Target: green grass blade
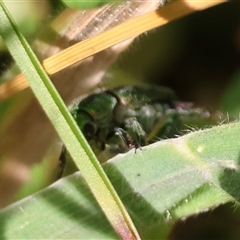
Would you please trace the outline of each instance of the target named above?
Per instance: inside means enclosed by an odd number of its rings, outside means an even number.
[[[24,38],[17,28],[16,25],[5,7],[2,1],[0,1],[0,18],[1,20],[0,33],[10,51],[21,70],[26,77],[36,97],[39,101],[71,155],[76,164],[81,171],[84,178],[90,187],[99,204],[114,228],[123,239],[125,235],[138,238],[138,235],[130,218],[124,207],[118,197],[115,191],[95,157],[91,149],[71,116],[62,100],[41,65]]]
[[[202,131],[194,132],[179,138],[161,141],[137,151],[132,150],[126,154],[121,154],[104,164],[104,168],[129,211],[143,239],[162,239],[166,237],[174,220],[196,213],[227,202],[240,200],[239,185],[240,181],[239,162],[239,141],[240,127],[238,122]],[[21,238],[26,239],[30,236],[37,239],[44,238],[65,238],[96,239],[103,238],[107,239],[116,237],[90,194],[79,172],[57,182],[48,188],[13,205],[0,212],[0,220],[5,238]],[[45,219],[52,223],[51,227],[47,225]],[[39,220],[36,221],[36,214]]]

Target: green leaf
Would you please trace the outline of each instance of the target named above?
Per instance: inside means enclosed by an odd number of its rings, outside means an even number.
[[[104,168],[124,203],[127,207],[143,239],[162,239],[166,237],[174,220],[196,213],[227,202],[240,200],[239,143],[240,126],[238,122],[232,124],[224,125],[205,130],[191,133],[182,137],[161,141],[138,150],[133,150],[125,154],[120,154],[103,165]],[[51,186],[42,191],[12,205],[0,212],[1,232],[4,237],[9,239],[18,238],[26,239],[30,238],[39,239],[47,238],[56,239],[63,238],[98,239],[103,238],[108,239],[116,238],[104,216],[98,208],[79,172],[60,180]]]
[[[121,2],[118,0],[84,0],[62,0],[67,6],[71,8],[84,9],[96,8],[108,3],[113,2]]]

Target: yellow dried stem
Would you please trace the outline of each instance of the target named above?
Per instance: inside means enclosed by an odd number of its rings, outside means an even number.
[[[210,0],[206,1],[198,0],[175,0],[175,1],[157,10],[135,18],[128,21],[105,32],[99,34],[93,37],[78,43],[70,47],[43,61],[43,65],[47,73],[51,75],[84,59],[116,44],[150,30],[165,24],[173,20],[199,10],[205,9],[221,3],[226,2],[226,0]],[[24,76],[20,74],[13,79],[1,85],[0,86],[0,102],[10,97],[16,93],[28,87],[28,84]]]

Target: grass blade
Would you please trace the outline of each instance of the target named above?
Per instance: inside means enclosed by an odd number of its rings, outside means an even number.
[[[93,194],[117,233],[123,238],[131,239],[138,238],[138,234],[129,216],[114,190],[111,184],[94,155],[91,149],[68,111],[66,107],[43,68],[26,41],[22,35],[18,30],[13,20],[4,5],[2,1],[0,3],[0,14],[1,22],[0,33],[5,42],[18,65],[28,80],[31,87],[37,99],[38,99],[47,115],[51,121],[59,135],[62,139],[64,143],[76,164],[81,171]]]

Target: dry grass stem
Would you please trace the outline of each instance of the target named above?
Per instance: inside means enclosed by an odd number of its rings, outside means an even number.
[[[123,41],[165,24],[168,22],[180,17],[191,13],[195,11],[202,10],[221,3],[226,2],[226,0],[210,0],[206,1],[176,0],[170,4],[168,4],[164,7],[136,18],[132,19],[109,30],[90,38],[80,42],[50,57],[43,61],[43,65],[47,72],[47,73],[51,75],[103,50]],[[20,74],[16,77],[0,86],[0,102],[10,97],[16,93],[28,87],[28,84],[24,76]]]

